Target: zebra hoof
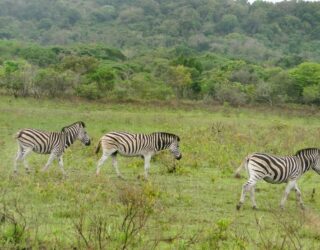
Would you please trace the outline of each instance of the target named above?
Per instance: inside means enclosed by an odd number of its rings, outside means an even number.
[[[253,206],[252,209],[254,210],[258,210],[257,206]]]
[[[302,204],[300,204],[300,206],[301,210],[305,210],[305,206]]]
[[[236,207],[237,210],[240,210],[241,206],[241,204],[238,204]]]
[[[125,178],[121,175],[116,176],[121,180],[125,180]]]
[[[236,173],[235,175],[234,173],[234,178],[238,178],[239,180],[241,177],[242,176],[238,173]]]
[[[143,175],[138,175],[137,178],[138,180],[145,181],[145,182],[149,181],[148,177],[146,177]]]

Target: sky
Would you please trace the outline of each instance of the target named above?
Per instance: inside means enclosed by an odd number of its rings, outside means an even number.
[[[264,0],[262,1],[271,2],[275,2],[273,3],[284,1],[282,0]],[[320,0],[303,0],[306,1],[315,2],[319,2]],[[257,0],[249,0],[250,4],[251,3],[255,1]]]

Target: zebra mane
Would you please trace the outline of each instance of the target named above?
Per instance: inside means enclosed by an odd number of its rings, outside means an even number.
[[[178,142],[180,141],[180,137],[174,134],[165,132],[156,132],[156,133],[167,136],[171,137],[176,138]]]
[[[295,156],[297,156],[302,153],[308,151],[315,150],[319,152],[320,152],[320,149],[318,148],[307,148],[299,150],[295,153]]]
[[[66,129],[71,127],[77,124],[81,125],[84,129],[86,127],[84,122],[80,121],[79,121],[77,122],[76,122],[70,125],[66,126],[61,129],[61,132],[65,132]]]

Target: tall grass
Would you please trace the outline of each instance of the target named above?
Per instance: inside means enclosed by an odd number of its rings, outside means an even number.
[[[134,104],[98,104],[94,103],[49,101],[0,97],[0,178],[1,204],[7,204],[0,211],[0,237],[1,245],[13,248],[27,248],[32,246],[45,249],[59,248],[96,249],[133,249],[268,249],[316,249],[320,247],[320,233],[318,229],[320,206],[318,186],[319,176],[312,172],[305,174],[299,182],[307,209],[302,213],[294,200],[294,193],[290,196],[284,212],[277,208],[284,189],[284,185],[258,184],[257,195],[258,211],[252,211],[249,199],[244,205],[244,209],[238,213],[235,208],[245,179],[233,179],[233,172],[248,153],[259,151],[284,155],[292,154],[303,147],[318,147],[320,134],[319,123],[319,113],[308,110],[272,110],[219,107],[205,107],[193,109],[189,106],[175,107]],[[126,180],[119,180],[111,166],[111,161],[106,162],[99,177],[94,176],[98,156],[94,154],[94,147],[101,135],[108,131],[124,131],[139,132],[168,131],[181,136],[181,150],[183,157],[181,161],[175,161],[168,151],[160,153],[151,162],[150,180],[145,182],[137,178],[143,171],[143,159],[119,157],[119,166]],[[68,178],[63,180],[56,161],[47,173],[38,172],[47,160],[47,155],[31,154],[28,160],[32,171],[28,176],[20,165],[18,177],[12,175],[13,161],[17,148],[14,136],[18,129],[29,127],[51,130],[59,130],[64,126],[78,120],[83,120],[93,141],[93,147],[84,147],[78,142],[71,146],[63,156]]]

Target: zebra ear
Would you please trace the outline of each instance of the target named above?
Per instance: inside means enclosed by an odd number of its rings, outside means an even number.
[[[84,122],[82,121],[78,122],[81,124],[84,129],[86,126]]]
[[[180,138],[181,137],[177,136],[177,141],[180,142]]]
[[[65,132],[65,128],[67,127],[63,127],[61,130],[61,132]]]

